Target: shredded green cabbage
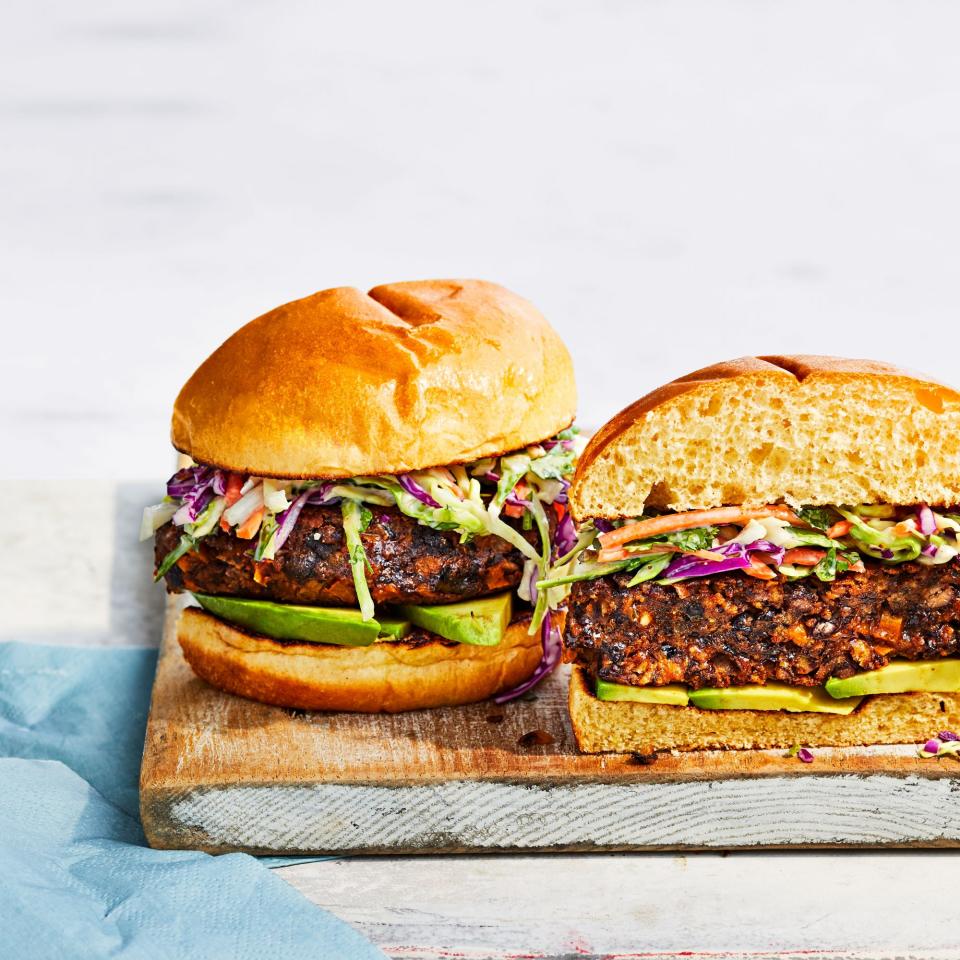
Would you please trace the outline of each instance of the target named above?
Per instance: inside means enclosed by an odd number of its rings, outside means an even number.
[[[364,550],[360,535],[369,525],[372,519],[372,513],[355,500],[344,499],[341,504],[341,508],[346,544],[359,606],[363,621],[374,619],[374,605],[366,578],[366,572],[370,565]]]

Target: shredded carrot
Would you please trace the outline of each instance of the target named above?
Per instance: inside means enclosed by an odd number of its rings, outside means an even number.
[[[555,500],[552,504],[552,507],[557,517],[558,521],[563,519],[567,509],[565,504],[560,503]]]
[[[724,555],[716,551],[706,550],[687,551],[678,546],[670,544],[653,543],[645,550],[629,550],[617,547],[602,549],[597,556],[597,560],[602,563],[666,553],[683,554],[709,561],[717,561],[725,559]]]
[[[619,561],[630,557],[631,553],[624,548],[618,547],[606,549],[600,550],[597,556],[597,560],[602,563]]]
[[[687,551],[678,550],[678,552],[684,552],[703,560],[714,561],[718,561],[726,559],[724,554],[712,550],[706,549],[689,552]]]
[[[637,539],[643,539],[661,534],[711,525],[734,524],[743,526],[751,520],[772,517],[784,520],[790,523],[799,523],[799,517],[786,505],[771,505],[756,508],[726,507],[664,515],[630,523],[600,535],[599,540],[604,548],[618,546]]]
[[[227,509],[240,499],[244,479],[242,475],[237,473],[228,473],[225,486],[225,509]],[[230,532],[230,523],[221,516],[220,523],[220,528],[226,532]]]
[[[262,505],[254,511],[236,530],[236,536],[243,539],[252,539],[258,530],[264,513],[264,509]]]
[[[456,478],[449,468],[443,467],[438,468],[434,468],[449,484],[452,492],[461,500],[465,500],[465,495]]]
[[[849,532],[852,527],[852,523],[848,520],[840,520],[827,529],[826,534],[829,538],[834,539],[844,536],[849,533]]]
[[[503,512],[508,516],[514,518],[521,518],[525,508],[521,505],[517,504],[506,503],[503,508]]]
[[[916,527],[910,520],[905,520],[895,524],[892,528],[893,534],[898,537],[903,537],[918,533]]]
[[[804,566],[816,566],[825,555],[827,551],[806,547],[798,547],[786,551],[782,562],[786,564]]]
[[[767,580],[776,579],[777,573],[772,568],[755,557],[751,557],[751,566],[743,570],[744,573],[755,578]]]

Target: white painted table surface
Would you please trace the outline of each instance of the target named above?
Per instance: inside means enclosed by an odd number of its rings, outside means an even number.
[[[312,900],[356,926],[390,955],[399,958],[638,957],[883,957],[960,957],[957,892],[960,887],[960,854],[949,852],[847,852],[666,855],[578,855],[361,858],[298,864],[279,873]],[[7,504],[30,503],[29,511],[8,511],[6,536],[19,550],[0,552],[0,578],[5,599],[0,638],[53,643],[155,645],[160,635],[163,590],[150,584],[151,549],[135,542],[139,508],[153,497],[159,485],[74,481],[66,498],[61,483],[2,481],[0,499]]]
[[[280,302],[326,286],[431,276],[487,276],[525,293],[543,308],[572,347],[580,383],[582,418],[594,425],[653,385],[720,357],[765,352],[873,353],[955,380],[960,331],[957,315],[960,131],[960,5],[892,0],[759,4],[737,0],[678,0],[672,3],[494,0],[481,6],[444,0],[247,4],[213,0],[146,0],[140,3],[11,0],[0,31],[0,320],[0,474],[29,481],[4,487],[1,638],[69,643],[156,643],[162,593],[149,585],[149,551],[133,545],[137,508],[156,494],[171,462],[165,439],[171,400],[198,361],[244,320]],[[844,853],[798,854],[410,858],[312,863],[283,869],[282,876],[400,957],[667,956],[684,950],[697,957],[960,956],[956,906],[960,861],[954,853]],[[115,489],[100,478],[153,478]]]

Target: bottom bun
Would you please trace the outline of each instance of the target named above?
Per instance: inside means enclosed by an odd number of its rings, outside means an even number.
[[[518,685],[533,673],[542,656],[540,636],[528,634],[529,617],[510,624],[500,644],[493,646],[450,644],[439,638],[429,640],[378,642],[365,647],[283,642],[247,633],[199,609],[191,607],[183,610],[176,633],[186,660],[198,676],[219,689],[265,703],[300,709],[390,713],[432,707],[460,705],[480,701]]]
[[[579,748],[585,753],[624,752],[651,753],[658,750],[789,748],[795,745],[816,746],[856,746],[876,744],[919,743],[943,730],[960,726],[960,694],[925,692],[868,696],[850,715],[739,710],[704,710],[691,706],[675,706],[619,701],[601,701],[595,697],[588,677],[581,668],[573,668],[569,690],[570,715]]]

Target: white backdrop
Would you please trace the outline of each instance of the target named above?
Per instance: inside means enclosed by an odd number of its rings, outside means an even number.
[[[0,293],[4,334],[0,362],[0,407],[5,475],[163,478],[169,472],[168,415],[176,391],[195,365],[237,325],[279,303],[327,286],[440,276],[480,276],[500,281],[535,301],[567,339],[577,364],[583,422],[597,424],[651,386],[718,358],[761,352],[827,352],[893,359],[957,381],[958,257],[960,250],[960,5],[934,2],[537,2],[139,2],[13,0],[5,6],[0,42]]]

